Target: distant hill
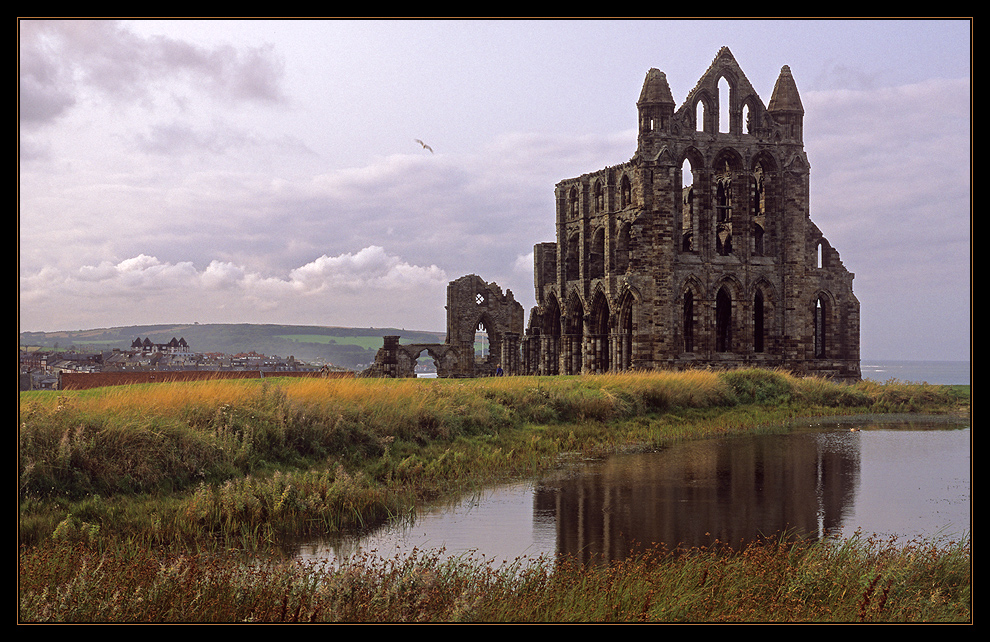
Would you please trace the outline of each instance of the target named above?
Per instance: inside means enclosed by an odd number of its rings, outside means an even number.
[[[142,325],[59,332],[21,332],[19,338],[20,346],[80,351],[127,350],[136,338],[149,338],[152,343],[167,343],[173,338],[184,339],[193,352],[217,352],[232,354],[254,351],[264,355],[293,356],[302,361],[332,364],[352,369],[364,366],[372,362],[386,335],[399,335],[401,343],[443,343],[445,334],[441,332],[415,331],[392,328],[363,328],[259,324],[163,324],[159,325]]]

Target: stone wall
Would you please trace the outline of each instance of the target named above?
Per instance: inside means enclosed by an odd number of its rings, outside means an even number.
[[[375,362],[359,375],[363,377],[414,377],[417,358],[425,353],[435,360],[438,377],[463,377],[494,376],[500,367],[503,374],[520,374],[520,339],[524,328],[523,308],[514,298],[511,290],[503,291],[495,282],[488,283],[476,275],[467,275],[447,284],[447,336],[444,344],[401,344],[399,335],[383,337],[383,346],[376,355]],[[476,355],[475,344],[478,333],[487,336],[487,354]]]
[[[283,377],[342,378],[355,377],[353,372],[336,371],[328,373],[316,371],[278,372],[269,372],[245,370],[246,371],[145,371],[76,373],[64,372],[59,374],[59,388],[63,390],[78,390],[109,386],[151,383],[201,381],[237,379],[253,379]]]
[[[786,368],[800,375],[821,375],[848,380],[859,380],[859,303],[852,291],[853,276],[809,216],[810,165],[803,147],[803,107],[790,69],[783,66],[768,106],[764,104],[727,48],[722,49],[680,108],[676,108],[663,72],[649,70],[638,102],[639,134],[636,152],[628,162],[558,182],[555,189],[557,240],[534,247],[536,300],[521,347],[521,372],[528,374],[570,374],[634,369],[761,366]]]

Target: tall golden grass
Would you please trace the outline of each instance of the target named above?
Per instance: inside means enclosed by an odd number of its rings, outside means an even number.
[[[565,377],[508,377],[473,379],[343,379],[293,378],[254,380],[211,380],[198,382],[146,384],[108,387],[85,391],[57,393],[21,393],[21,414],[43,407],[86,414],[116,416],[130,423],[141,417],[183,418],[217,411],[219,406],[277,405],[288,399],[318,413],[357,411],[385,419],[424,413],[462,412],[473,409],[479,395],[512,407],[521,417],[554,420],[587,417],[611,417],[684,407],[705,407],[743,403],[784,403],[796,399],[811,404],[848,406],[881,404],[910,411],[944,400],[946,387],[893,381],[882,383],[868,381],[847,385],[819,377],[797,378],[783,371],[748,369],[719,372],[708,370],[637,372]]]
[[[749,370],[628,373],[569,377],[507,377],[457,380],[296,378],[148,384],[59,393],[21,393],[18,455],[22,537],[31,542],[60,528],[62,533],[86,532],[87,525],[114,523],[114,529],[148,537],[147,521],[159,524],[155,537],[190,538],[197,534],[270,533],[271,529],[338,528],[403,512],[418,499],[505,477],[531,474],[553,464],[563,451],[605,452],[634,443],[646,445],[781,422],[800,413],[829,414],[853,411],[914,411],[955,407],[959,401],[944,387],[896,383],[843,385],[820,379],[796,378],[782,371]],[[141,497],[158,497],[145,512],[123,507]],[[81,520],[79,506],[85,506],[94,518]],[[75,502],[75,517],[65,512]]]
[[[411,511],[418,501],[510,476],[530,475],[555,464],[563,453],[605,454],[633,444],[649,445],[786,423],[796,416],[869,412],[953,412],[968,409],[968,390],[894,382],[845,385],[821,379],[800,379],[780,371],[744,370],[634,373],[567,377],[507,377],[469,380],[279,379],[148,384],[59,393],[20,394],[18,461],[20,511],[19,614],[22,620],[57,621],[639,621],[844,621],[957,621],[969,618],[968,546],[945,554],[914,548],[905,553],[849,548],[841,559],[828,549],[753,548],[744,558],[708,554],[661,558],[639,557],[612,569],[529,565],[526,571],[499,572],[462,560],[445,565],[429,555],[386,568],[305,569],[284,564],[263,567],[219,554],[226,549],[262,552],[284,535],[366,526]]]

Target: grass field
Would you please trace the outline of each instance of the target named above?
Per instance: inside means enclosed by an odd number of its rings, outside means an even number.
[[[275,335],[279,338],[297,342],[307,343],[326,344],[334,343],[342,345],[353,345],[368,349],[377,349],[382,347],[383,342],[381,337],[365,336],[340,336],[305,334],[288,335]]]
[[[70,392],[21,392],[19,416],[19,619],[26,621],[862,621],[968,621],[971,616],[971,554],[968,540],[944,550],[923,542],[904,545],[854,540],[836,548],[768,542],[736,555],[701,550],[675,556],[659,552],[607,567],[575,567],[551,563],[506,573],[469,560],[442,562],[427,551],[417,560],[332,570],[301,568],[290,560],[269,559],[281,538],[371,525],[408,512],[419,502],[550,469],[565,452],[600,457],[616,451],[754,430],[785,429],[793,417],[894,412],[969,414],[970,387],[868,382],[846,385],[770,371],[647,373],[577,377],[510,377],[466,380],[278,379],[149,384]]]

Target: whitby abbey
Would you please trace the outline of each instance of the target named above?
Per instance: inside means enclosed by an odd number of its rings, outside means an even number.
[[[368,376],[410,376],[417,355],[426,350],[436,361],[439,376],[484,376],[496,373],[553,375],[660,369],[765,367],[850,381],[860,379],[859,303],[852,291],[853,276],[809,216],[810,165],[803,146],[804,109],[789,67],[782,67],[768,104],[762,102],[728,48],[723,47],[679,108],[675,104],[664,72],[649,69],[638,102],[638,145],[630,161],[558,182],[556,189],[556,241],[537,244],[534,249],[536,304],[524,324],[522,308],[512,295],[472,274],[449,283],[447,344],[400,346],[397,337],[388,337]],[[477,358],[473,345],[475,330],[488,333],[489,351]]]

